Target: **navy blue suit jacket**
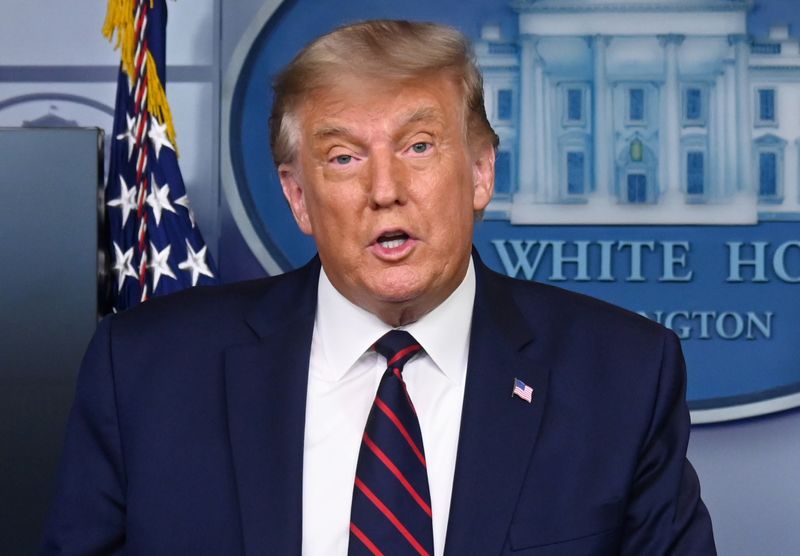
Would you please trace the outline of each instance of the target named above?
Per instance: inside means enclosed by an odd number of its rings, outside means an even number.
[[[319,264],[316,260],[300,270],[277,277],[217,288],[198,288],[147,303],[137,309],[103,320],[91,344],[81,369],[53,506],[45,534],[44,554],[246,555],[300,554],[303,439],[308,364],[316,303]],[[710,518],[701,500],[697,478],[685,456],[689,431],[683,360],[676,335],[643,318],[598,301],[544,285],[510,279],[487,270],[476,256],[477,284],[463,413],[446,544],[447,555],[714,555]],[[510,395],[515,377],[534,387],[532,404]]]

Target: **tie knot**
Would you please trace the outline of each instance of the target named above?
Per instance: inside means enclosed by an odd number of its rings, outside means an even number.
[[[420,345],[409,332],[399,330],[391,330],[381,337],[374,345],[375,351],[385,357],[387,361],[387,367],[395,367],[401,370],[405,364],[418,352],[422,349]]]

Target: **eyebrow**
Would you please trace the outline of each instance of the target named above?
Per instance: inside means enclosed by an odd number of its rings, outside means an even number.
[[[429,121],[439,123],[443,122],[441,115],[436,108],[429,106],[422,106],[416,109],[403,119],[399,128],[404,128],[415,123]],[[352,129],[346,126],[332,123],[333,124],[323,124],[314,131],[313,136],[314,139],[324,139],[332,137],[354,137],[355,135]]]
[[[436,108],[429,106],[423,106],[418,108],[405,119],[401,127],[404,127],[414,123],[428,121],[442,122],[443,120],[440,113]]]
[[[351,129],[343,126],[332,124],[325,124],[314,130],[313,137],[316,139],[324,139],[329,137],[342,136],[347,136],[352,137],[353,133]]]

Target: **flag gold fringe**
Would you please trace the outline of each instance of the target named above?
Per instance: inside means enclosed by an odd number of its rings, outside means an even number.
[[[136,0],[109,0],[105,21],[102,28],[103,35],[111,42],[116,32],[116,40],[115,49],[121,48],[121,58],[124,71],[134,80],[135,76],[135,69],[134,60],[136,44],[134,13]]]
[[[136,38],[134,15],[137,0],[109,0],[106,16],[102,30],[104,36],[111,42],[116,32],[116,40],[115,49],[121,48],[121,60],[123,69],[129,77],[131,82],[135,84],[137,77],[134,59],[136,51]],[[174,147],[177,156],[177,145],[175,139],[175,132],[171,113],[164,88],[159,78],[155,61],[149,52],[147,52],[146,63],[146,70],[148,90],[147,104],[149,113],[162,123],[166,123],[167,129],[167,136]],[[150,0],[150,6],[153,7],[153,0]]]
[[[157,66],[154,59],[148,51],[147,56],[147,81],[148,87],[147,98],[148,110],[152,116],[155,116],[161,123],[165,123],[167,127],[166,132],[168,138],[173,146],[177,157],[178,152],[172,116],[164,88],[157,73]]]

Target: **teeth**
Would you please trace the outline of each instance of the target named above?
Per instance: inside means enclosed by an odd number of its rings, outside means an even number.
[[[407,241],[403,238],[399,238],[397,239],[383,240],[379,241],[380,245],[384,248],[388,249],[392,249],[398,247],[402,245]]]

